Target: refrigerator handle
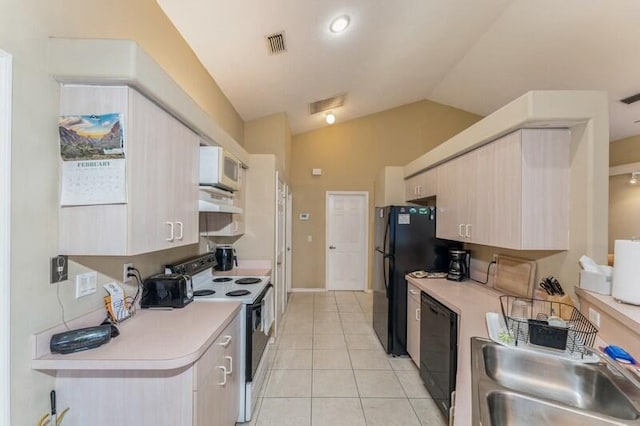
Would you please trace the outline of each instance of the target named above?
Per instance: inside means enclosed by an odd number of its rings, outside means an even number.
[[[383,266],[382,264],[384,282],[386,293],[386,297],[389,298],[388,278],[387,276],[388,270],[385,264],[385,259],[392,257],[394,255],[386,253],[387,245],[387,241],[391,218],[391,213],[387,217],[387,223],[385,229],[383,244],[382,251],[383,249],[384,254],[382,258]]]

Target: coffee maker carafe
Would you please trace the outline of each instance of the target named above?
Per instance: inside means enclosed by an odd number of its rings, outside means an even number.
[[[447,275],[447,280],[458,281],[463,281],[469,278],[470,257],[470,253],[468,250],[454,249],[450,249],[449,252],[450,260],[449,267]]]
[[[235,250],[232,246],[228,245],[221,245],[216,248],[215,256],[217,263],[215,269],[219,271],[227,271],[232,269],[234,265],[237,266],[237,258]]]

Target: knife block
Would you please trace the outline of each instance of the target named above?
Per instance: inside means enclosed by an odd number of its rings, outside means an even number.
[[[566,321],[571,320],[572,315],[575,309],[572,299],[566,294],[561,296],[559,295],[547,295],[546,299],[547,301],[560,303],[559,308],[560,312],[556,314]],[[556,306],[553,307],[556,308]]]

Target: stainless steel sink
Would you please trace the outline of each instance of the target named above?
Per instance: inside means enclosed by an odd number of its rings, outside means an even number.
[[[515,350],[484,339],[472,338],[472,360],[473,412],[474,424],[509,425],[553,424],[561,421],[565,424],[619,424],[640,425],[640,390],[624,377],[613,371],[605,363],[585,364],[539,354]]]

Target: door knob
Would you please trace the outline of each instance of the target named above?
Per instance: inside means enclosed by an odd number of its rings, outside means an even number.
[[[330,247],[329,245],[329,249],[333,249],[331,250],[336,249],[336,247],[331,245]]]

